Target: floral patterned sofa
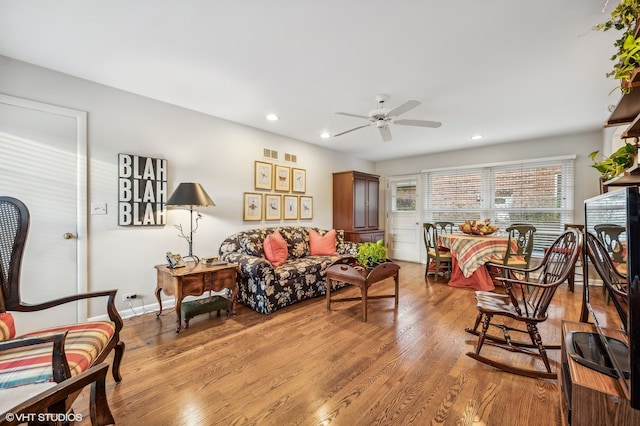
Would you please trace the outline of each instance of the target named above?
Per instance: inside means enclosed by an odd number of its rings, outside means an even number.
[[[311,256],[309,248],[309,230],[313,229],[323,236],[330,231],[313,228],[290,226],[282,226],[256,229],[239,232],[226,238],[221,245],[219,252],[221,260],[238,264],[240,268],[238,301],[243,304],[262,314],[269,314],[277,310],[295,303],[321,295],[326,294],[326,279],[322,272],[331,263],[344,255],[357,255],[358,244],[344,240],[344,231],[336,230],[336,250],[339,255]],[[283,265],[275,267],[266,259],[264,251],[264,239],[277,230],[287,243],[288,257]],[[335,288],[344,287],[343,283],[336,283]]]

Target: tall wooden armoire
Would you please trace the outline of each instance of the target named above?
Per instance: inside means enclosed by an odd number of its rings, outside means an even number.
[[[384,238],[384,230],[379,229],[378,215],[379,211],[379,176],[356,171],[346,171],[333,173],[333,228],[345,230],[345,240],[356,242],[374,242]]]

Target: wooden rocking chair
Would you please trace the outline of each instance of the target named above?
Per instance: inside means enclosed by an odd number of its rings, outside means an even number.
[[[560,349],[560,344],[544,345],[536,324],[547,320],[547,310],[558,286],[566,281],[581,253],[582,235],[573,228],[563,233],[551,246],[538,266],[530,269],[515,268],[507,265],[501,266],[510,271],[505,277],[497,278],[504,286],[507,294],[498,294],[490,292],[477,291],[476,295],[478,314],[473,328],[466,328],[467,332],[479,336],[475,352],[468,352],[467,355],[479,361],[499,369],[512,373],[525,376],[551,379],[556,378],[556,373],[552,372],[546,349]],[[520,368],[479,355],[484,343],[514,352],[518,352],[540,358],[545,366],[546,371]],[[515,332],[529,335],[530,343],[512,340],[510,332]],[[490,326],[500,329],[503,335],[497,336],[487,333]],[[521,323],[525,328],[507,325],[507,321]],[[530,275],[530,280],[519,280],[515,277]],[[504,317],[506,321],[494,322],[494,317]],[[481,330],[477,329],[482,324]]]

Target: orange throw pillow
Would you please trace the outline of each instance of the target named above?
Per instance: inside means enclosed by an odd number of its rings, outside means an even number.
[[[336,248],[336,233],[335,229],[330,230],[323,237],[314,229],[309,230],[310,248],[310,255],[314,256],[331,255],[338,255]]]
[[[0,341],[12,339],[16,336],[16,332],[14,321],[11,313],[4,312],[6,313],[0,313]]]
[[[265,256],[270,263],[274,266],[279,266],[283,265],[287,258],[288,254],[288,250],[287,243],[278,231],[276,231],[266,237],[264,241],[264,248]]]

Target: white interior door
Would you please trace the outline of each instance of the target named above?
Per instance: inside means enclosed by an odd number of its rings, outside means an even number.
[[[25,303],[35,304],[86,290],[86,113],[7,96],[0,95],[0,194],[14,197],[25,203],[30,212],[31,221],[21,271],[21,297]],[[18,334],[54,324],[72,323],[86,317],[86,303],[72,303],[36,313],[15,313]]]
[[[413,176],[389,177],[389,198],[387,203],[388,219],[387,227],[389,235],[388,238],[390,242],[390,257],[393,259],[414,262],[420,262],[421,258],[421,239],[419,213],[417,207],[419,205],[418,176]]]

